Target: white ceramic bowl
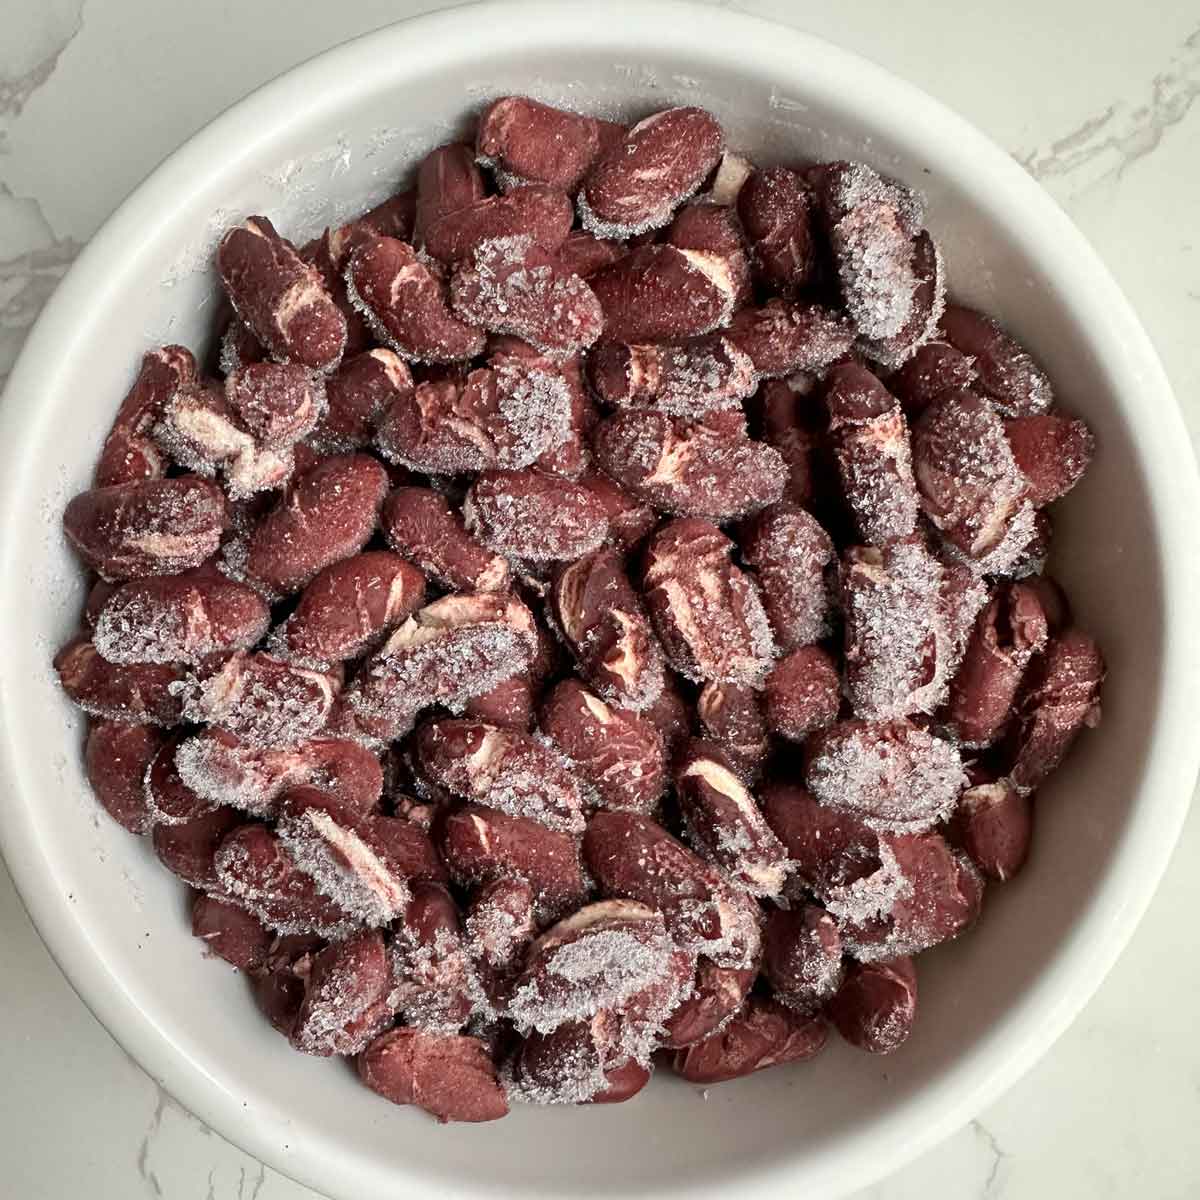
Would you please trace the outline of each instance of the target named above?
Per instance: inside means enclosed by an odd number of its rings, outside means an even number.
[[[0,435],[6,462],[0,481],[0,709],[3,852],[41,934],[88,1006],[141,1064],[205,1122],[277,1168],[341,1199],[423,1194],[470,1197],[710,1195],[753,1186],[758,1197],[836,1195],[872,1181],[960,1125],[1036,1060],[1087,1000],[1127,939],[1160,877],[1183,817],[1197,764],[1196,478],[1183,425],[1151,344],[1100,262],[1062,213],[1003,151],[918,91],[859,58],[784,28],[718,10],[668,2],[521,3],[451,10],[376,32],[289,72],[225,114],[165,162],[100,231],[60,287],[30,338],[4,398]],[[81,721],[57,689],[48,660],[75,627],[84,593],[58,524],[65,498],[87,485],[101,438],[147,344],[204,339],[217,290],[207,257],[222,226],[246,212],[266,212],[297,241],[391,190],[424,149],[449,137],[484,97],[514,91],[632,116],[679,101],[706,104],[723,118],[731,142],[759,160],[859,156],[927,191],[930,226],[947,251],[954,291],[1002,318],[1045,362],[1066,405],[1087,416],[1101,449],[1086,483],[1060,508],[1055,568],[1111,663],[1104,720],[1040,797],[1035,854],[1022,879],[994,893],[976,933],[921,960],[921,1013],[914,1037],[899,1054],[881,1061],[835,1044],[813,1065],[767,1072],[707,1093],[661,1077],[633,1104],[599,1109],[519,1109],[501,1124],[437,1128],[419,1111],[395,1109],[359,1085],[347,1067],[294,1054],[254,1009],[243,980],[203,957],[187,932],[184,892],[148,850],[101,814],[80,771]]]

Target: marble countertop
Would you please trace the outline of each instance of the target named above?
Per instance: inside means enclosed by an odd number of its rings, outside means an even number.
[[[825,5],[787,0],[735,0],[727,5],[803,28],[870,57],[935,94],[1006,146],[1082,226],[1134,303],[1166,363],[1195,442],[1200,433],[1200,152],[1200,11],[1195,0],[1157,0],[1154,9],[1092,0],[1009,0],[1003,5],[944,5],[938,0]],[[439,4],[381,0],[295,5],[288,0],[210,0],[192,5],[143,0],[7,0],[0,31],[0,385],[41,306],[80,248],[128,192],[160,159],[227,105],[286,68],[344,39]],[[855,1200],[1028,1200],[1142,1196],[1171,1200],[1200,1195],[1200,1040],[1193,1035],[1200,971],[1192,924],[1200,905],[1200,817],[1195,811],[1146,920],[1105,984],[1065,1036],[1026,1078],[952,1138]],[[44,950],[0,864],[0,1028],[0,1172],[6,1194],[23,1199],[312,1200],[316,1195],[240,1152],[179,1107],[127,1057],[84,1008]]]

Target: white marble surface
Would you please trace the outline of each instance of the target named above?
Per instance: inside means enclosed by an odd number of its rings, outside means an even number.
[[[875,59],[952,105],[1006,146],[1058,198],[1092,240],[1134,302],[1165,360],[1195,439],[1200,433],[1200,102],[1200,9],[1195,0],[1157,0],[1153,7],[1098,0],[1007,0],[1002,6],[918,0],[842,4],[735,0],[730,6],[795,24]],[[324,47],[438,3],[368,0],[296,5],[286,0],[209,0],[190,4],[145,0],[5,0],[0,12],[0,382],[8,372],[31,321],[78,250],[131,188],[178,143],[256,85]],[[1174,1200],[1200,1195],[1200,1043],[1194,1032],[1200,969],[1193,929],[1200,902],[1200,819],[1194,815],[1150,913],[1112,975],[1066,1036],[1022,1082],[954,1137],[857,1200],[1027,1200],[1142,1196]],[[119,1049],[81,1004],[46,954],[0,866],[0,1176],[5,1194],[22,1199],[310,1200],[315,1195],[230,1146],[175,1104]]]

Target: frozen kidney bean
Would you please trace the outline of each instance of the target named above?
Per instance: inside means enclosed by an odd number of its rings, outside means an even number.
[[[920,831],[947,817],[966,782],[957,748],[905,719],[875,722],[846,719],[821,732],[811,745],[806,773],[806,784],[818,801],[830,807],[843,809],[882,829],[909,832]]]
[[[100,615],[108,601],[121,585],[118,583],[96,578],[89,589],[85,603],[83,618],[84,626],[90,630],[94,630]]]
[[[116,663],[198,663],[208,656],[251,647],[263,637],[270,625],[270,609],[252,588],[228,579],[208,566],[183,574],[129,582],[120,586],[106,602],[97,619],[93,635],[94,645],[106,660]]]
[[[913,468],[925,516],[963,555],[991,573],[1002,571],[1027,544],[1032,534],[1032,509],[1029,502],[1029,485],[1017,466],[999,418],[985,399],[970,391],[943,392],[926,410],[914,427],[912,443]]]
[[[786,293],[794,293],[808,282],[817,262],[812,225],[812,195],[799,175],[783,166],[752,171],[737,194],[737,210],[749,241],[755,272],[768,287]]]
[[[824,1046],[828,1030],[823,1019],[794,1012],[767,998],[754,996],[750,998],[742,1010],[717,1033],[705,1040],[677,1051],[670,1063],[674,1072],[690,1083],[707,1084],[728,1081],[769,1067],[810,1059],[816,1056]]]
[[[507,729],[523,733],[531,732],[534,722],[536,699],[536,690],[531,675],[527,672],[502,681],[487,692],[471,698],[466,702],[464,711],[467,716]]]
[[[562,476],[571,480],[579,480],[591,466],[590,433],[598,418],[596,406],[585,388],[582,373],[582,356],[576,353],[558,364],[558,369],[567,387],[570,399],[569,409],[570,413],[567,437],[557,446],[547,449],[536,461],[536,466],[545,473]]]
[[[554,576],[549,603],[557,626],[574,656],[582,674],[604,700],[638,711],[653,703],[663,688],[663,671],[661,651],[639,598],[627,579],[619,552],[603,547],[560,569]]]
[[[557,257],[525,233],[482,240],[455,272],[450,288],[450,298],[455,311],[462,319],[494,333],[514,335],[559,362],[593,344],[605,323],[602,307],[588,282],[566,270]]]
[[[567,479],[531,471],[486,471],[476,479],[462,505],[466,528],[491,549],[510,558],[535,563],[571,561],[596,549],[608,535],[607,519],[602,506],[586,488]]]
[[[649,542],[644,557],[642,580],[647,607],[671,665],[684,676],[698,681],[711,680],[760,687],[776,650],[756,584],[729,560],[733,544],[716,526],[696,519],[680,519],[663,526]]]
[[[662,912],[671,936],[681,948],[706,956],[721,966],[747,966],[755,959],[760,945],[757,906],[729,887],[717,871],[656,823],[638,814],[599,811],[591,817],[583,842],[583,855],[603,894],[635,900]]]
[[[611,240],[598,238],[584,230],[576,230],[569,234],[557,251],[557,257],[562,268],[585,279],[620,259],[627,252],[623,243]]]
[[[390,978],[383,938],[377,931],[360,933],[322,949],[313,959],[305,985],[304,996],[290,1035],[291,1046],[303,1052],[320,1056],[357,1054],[365,1049],[375,1036],[392,1023],[393,1014],[388,997]]]
[[[529,236],[536,245],[553,254],[557,252],[571,229],[573,212],[570,200],[564,192],[556,188],[537,184],[513,187],[503,195],[485,197],[463,208],[444,214],[429,224],[425,230],[423,247],[426,253],[448,265],[463,262],[483,241],[516,236]]]
[[[225,379],[226,401],[260,446],[276,450],[284,449],[310,434],[325,411],[327,403],[324,381],[301,365],[262,362],[235,369]]]
[[[736,885],[756,896],[778,896],[787,877],[786,852],[764,819],[751,792],[739,776],[732,760],[715,744],[693,740],[683,752],[674,772],[675,792],[688,836],[704,856],[721,868]]]
[[[911,535],[915,527],[919,504],[906,421],[898,403],[877,378],[865,368],[851,361],[834,368],[825,379],[825,397],[830,417],[829,429],[845,496],[863,540],[876,546]]]
[[[527,954],[524,969],[515,981],[506,1010],[520,1032],[533,1029],[546,1034],[568,1021],[585,1020],[604,1010],[620,1010],[639,993],[659,981],[669,971],[672,946],[661,914],[644,904],[626,899],[601,901],[586,906],[551,927],[534,942]]]
[[[222,387],[212,380],[203,380],[177,390],[165,407],[162,418],[154,428],[154,437],[176,463],[210,478],[220,471],[231,500],[241,501],[255,494],[281,487],[295,470],[295,449],[291,444],[276,448],[261,444],[231,406]],[[269,368],[275,364],[255,364]]]
[[[407,1025],[436,1033],[452,1034],[460,1031],[470,1015],[475,982],[471,976],[471,966],[463,940],[459,910],[449,892],[441,884],[421,883],[414,885],[411,898],[395,927],[390,950],[392,976],[394,981],[389,1001]]]
[[[1084,726],[1095,727],[1100,721],[1099,691],[1107,671],[1104,660],[1093,638],[1076,628],[1068,628],[1050,641],[1043,655],[1034,661],[1017,700],[1015,718],[1004,750],[1011,765],[1009,776],[1017,789],[1025,793],[1037,787],[1060,763]]]
[[[542,732],[568,757],[577,773],[596,791],[602,806],[612,810],[648,813],[655,808],[666,787],[665,767],[661,737],[651,723],[636,713],[610,706],[571,678],[557,685],[542,704],[539,722]]]
[[[836,921],[819,905],[807,904],[798,908],[772,910],[765,923],[763,938],[763,971],[778,1001],[789,1008],[808,1013],[817,1011],[835,994],[842,980],[842,942]]]
[[[752,780],[758,776],[767,757],[770,746],[767,724],[758,693],[742,684],[708,682],[701,690],[696,702],[696,710],[705,738],[716,744],[730,759],[744,778]]]
[[[1050,382],[1044,371],[1025,350],[990,317],[960,305],[948,305],[941,319],[941,331],[947,342],[974,361],[978,387],[1005,417],[1022,417],[1045,412],[1054,401]]]
[[[278,806],[277,836],[298,869],[313,880],[319,890],[365,926],[384,926],[402,914],[411,897],[409,882],[411,875],[440,875],[438,862],[425,833],[398,819],[361,814],[313,788],[301,787],[285,793]]]
[[[379,237],[361,244],[351,255],[346,272],[348,295],[379,341],[407,360],[430,363],[452,363],[471,359],[483,351],[485,337],[482,329],[460,319],[450,308],[446,281],[438,265],[418,256],[410,245],[391,237]]]
[[[895,368],[906,362],[925,343],[937,333],[938,323],[944,310],[946,282],[944,262],[939,248],[927,231],[922,230],[912,241],[910,264],[915,281],[909,314],[896,332],[887,336],[862,338],[859,347],[867,357],[886,368]]]
[[[364,236],[369,232],[384,236],[391,236],[406,240],[412,236],[416,207],[416,188],[409,188],[396,193],[377,204],[352,221],[334,231],[334,242],[338,252],[336,257],[340,266],[352,247],[348,243],[353,237]]]
[[[979,872],[965,855],[956,852],[935,832],[912,835],[883,835],[880,839],[901,882],[889,904],[880,906],[880,912],[841,921],[841,937],[848,952],[862,962],[918,953],[954,937],[975,922],[981,909],[984,884]]]
[[[321,235],[299,248],[300,258],[316,269],[327,292],[345,319],[347,332],[342,361],[360,354],[370,345],[370,337],[363,315],[351,304],[347,291],[344,272],[345,260],[356,244],[375,235],[370,227],[351,224],[333,230],[326,228]]]
[[[924,220],[924,202],[921,195],[897,180],[881,175],[864,162],[834,161],[809,167],[803,173],[807,183],[813,188],[826,223],[835,224],[861,204],[883,203],[894,211],[900,227],[907,236],[912,237],[918,233]]]
[[[1002,881],[1012,878],[1023,866],[1028,856],[1032,834],[1033,813],[1030,798],[1020,792],[1007,779],[976,784],[962,792],[954,822],[961,845],[977,869],[987,878]]]
[[[237,563],[248,582],[270,593],[298,592],[324,568],[361,550],[374,531],[388,483],[386,473],[376,460],[362,453],[327,457],[297,480],[278,504],[253,528],[246,545],[244,563]]]
[[[214,856],[226,836],[245,819],[232,807],[220,806],[180,824],[155,824],[151,836],[156,855],[166,867],[190,886],[205,892],[221,891]]]
[[[72,701],[92,717],[131,724],[146,723],[165,726],[177,725],[182,717],[182,698],[175,689],[184,681],[184,669],[173,664],[141,663],[110,663],[102,657],[91,640],[79,636],[62,648],[55,657],[53,664],[63,690]]]
[[[154,726],[102,720],[94,723],[89,730],[85,753],[85,766],[89,782],[98,799],[109,815],[131,833],[140,834],[147,833],[154,823],[153,812],[148,804],[143,782],[151,763],[163,744],[163,733]]]
[[[85,564],[109,581],[175,574],[200,565],[217,550],[226,522],[226,504],[218,485],[199,477],[187,475],[173,478],[146,478],[82,492],[69,501],[63,516],[63,528],[68,540]]]
[[[863,337],[875,340],[893,337],[902,331],[912,314],[918,279],[913,262],[913,240],[920,222],[920,206],[905,189],[889,180],[884,180],[864,164],[834,164],[816,181],[826,229],[846,307]]]
[[[273,816],[280,796],[295,788],[310,785],[363,814],[376,809],[383,789],[382,769],[376,756],[358,743],[346,739],[322,738],[304,741],[286,749],[265,748],[242,742],[224,731],[210,728],[182,742],[175,751],[175,767],[183,784],[209,804],[229,804],[257,816]]]
[[[410,720],[422,709],[439,702],[455,710],[472,697],[486,693],[502,681],[528,669],[537,645],[533,616],[519,600],[487,593],[463,593],[447,595],[410,616],[366,662],[348,695],[355,710],[366,717],[379,717],[402,723]]]
[[[972,388],[977,377],[973,359],[945,341],[935,340],[927,342],[915,351],[896,372],[888,377],[888,388],[897,397],[910,420],[914,420],[943,392]]]
[[[1038,508],[1061,498],[1071,490],[1087,470],[1095,451],[1095,438],[1085,422],[1057,411],[1014,418],[1004,423],[1005,434],[1017,466],[1030,485],[1029,499]]]
[[[693,991],[673,1012],[664,1027],[663,1049],[682,1049],[706,1040],[722,1030],[741,1009],[757,974],[757,965],[750,968],[721,967],[707,959],[701,959],[697,968]]]
[[[275,1029],[290,1039],[304,998],[306,985],[315,957],[327,944],[325,939],[310,935],[275,935],[271,941],[263,968],[253,976],[252,983],[256,1003]]]
[[[1031,591],[1036,597],[1045,617],[1048,633],[1052,636],[1059,634],[1072,623],[1072,614],[1069,601],[1062,587],[1052,578],[1043,574],[1027,576],[1021,581],[1023,586]]]
[[[439,846],[453,880],[463,886],[483,885],[504,877],[528,880],[536,893],[538,912],[546,916],[557,916],[578,907],[586,894],[577,839],[568,833],[550,829],[533,819],[512,816],[493,808],[469,804],[450,813],[442,824]]]
[[[479,888],[472,899],[464,920],[464,936],[473,971],[488,1005],[497,1012],[504,1012],[513,981],[537,932],[535,891],[529,881],[524,879],[499,877]]]
[[[725,337],[750,358],[759,377],[769,379],[790,375],[799,371],[821,373],[850,351],[855,339],[854,324],[838,312],[818,305],[801,304],[777,298],[768,301],[761,307],[745,307],[731,319],[725,332]]]
[[[598,426],[593,439],[598,465],[631,493],[666,513],[725,521],[757,511],[781,498],[787,474],[781,455],[771,447],[708,421],[685,421],[652,409],[630,409],[613,415]]]
[[[610,541],[619,548],[626,551],[632,548],[654,529],[658,519],[652,508],[629,493],[607,475],[598,472],[583,475],[579,482],[599,500],[608,518]]]
[[[818,478],[820,474],[821,428],[823,421],[814,399],[803,387],[809,383],[809,376],[796,376],[789,380],[773,379],[764,381],[757,392],[754,403],[761,417],[761,438],[781,453],[788,472],[784,495],[785,502],[801,506],[811,504],[818,493]]]
[[[217,805],[194,792],[180,777],[175,759],[178,748],[187,738],[178,731],[162,741],[147,769],[143,773],[142,791],[146,809],[153,824],[179,825],[212,811]]]
[[[650,1082],[652,1068],[631,1059],[620,1066],[608,1069],[605,1073],[605,1086],[589,1099],[586,1103],[599,1104],[622,1103],[634,1097]]]
[[[421,572],[394,553],[372,550],[324,567],[305,588],[293,613],[272,635],[271,647],[275,654],[299,665],[322,669],[329,664],[353,658],[376,645],[393,628],[424,604],[426,582]]]
[[[685,206],[678,211],[665,236],[666,243],[685,251],[695,251],[719,256],[726,264],[734,290],[734,305],[738,309],[752,300],[752,285],[749,259],[747,254],[745,237],[739,220],[731,207],[707,202],[696,202]]]
[[[264,653],[235,652],[214,672],[190,677],[187,686],[182,689],[186,719],[213,724],[251,745],[287,747],[315,736],[325,727],[341,682],[330,673],[297,666]]]
[[[968,747],[988,746],[998,738],[1010,715],[1020,683],[1032,658],[1045,648],[1049,631],[1046,616],[1036,590],[1023,583],[1013,583],[1000,585],[977,619],[950,687],[942,719],[954,735]]]
[[[579,209],[585,228],[601,237],[626,237],[668,224],[676,207],[694,193],[717,164],[723,148],[723,134],[717,121],[703,109],[681,106],[651,115],[629,129],[621,141],[616,142],[589,167],[579,198]]]
[[[368,447],[373,440],[375,428],[384,412],[411,393],[413,386],[412,376],[408,366],[400,356],[390,349],[375,348],[346,360],[335,374],[328,377],[325,383],[327,406],[312,435],[311,442],[323,452],[344,453]]]
[[[737,407],[739,401],[753,392],[757,379],[751,359],[724,337],[712,336],[676,345],[607,343],[594,349],[588,358],[588,378],[593,389],[602,401],[616,407],[652,406],[674,416],[695,418],[717,409]]]
[[[524,468],[571,437],[571,397],[568,385],[550,361],[493,354],[489,365],[470,372],[466,378],[433,379],[418,384],[412,393],[398,398],[380,419],[375,441],[387,459],[430,474],[458,475],[492,467]]]
[[[737,263],[728,256],[705,251],[682,250],[672,245],[644,245],[590,276],[588,282],[603,312],[603,341],[636,344],[678,340],[705,335],[727,324],[733,313],[738,288]],[[737,347],[754,358],[749,350],[731,337]]]
[[[471,720],[438,720],[423,726],[416,735],[415,752],[420,767],[427,779],[469,800],[517,816],[530,818],[558,831],[581,832],[584,825],[583,812],[586,797],[568,763],[556,750],[534,737]]]
[[[848,696],[856,714],[866,719],[884,719],[932,712],[945,696],[951,665],[951,639],[943,600],[944,570],[919,540],[910,539],[883,547],[850,547],[841,563],[841,595],[845,623],[844,641]]]
[[[514,1094],[525,1102],[547,1104],[576,1104],[593,1102],[605,1092],[616,1051],[605,1027],[605,1014],[599,1014],[587,1020],[566,1021],[548,1032],[531,1031],[521,1041],[513,1056],[510,1071]]]
[[[900,957],[887,961],[868,963],[849,962],[844,981],[828,1007],[829,1017],[842,1037],[852,1045],[876,1054],[887,1054],[899,1049],[911,1033],[917,1006],[917,984],[915,968],[910,958]]]
[[[148,352],[144,355],[138,375],[120,407],[102,448],[95,475],[95,486],[99,488],[162,477],[167,470],[164,456],[152,437],[152,431],[170,400],[179,389],[195,382],[196,365],[192,354],[182,346],[169,345]]]
[[[789,741],[802,742],[810,735],[832,724],[837,718],[841,701],[841,683],[836,663],[822,647],[813,645],[800,648],[778,660],[765,680],[763,696],[767,725],[771,732]]]
[[[894,860],[876,833],[860,819],[848,813],[819,804],[811,794],[799,786],[773,781],[760,791],[763,815],[786,849],[793,875],[788,885],[797,884],[814,893],[837,919],[861,920],[888,909],[902,885]]]
[[[320,893],[312,878],[300,870],[277,836],[264,825],[245,824],[229,832],[217,847],[213,861],[220,889],[241,904],[267,926],[279,933],[313,933],[332,939],[344,937],[353,931],[358,922],[332,899]]]
[[[191,915],[192,934],[205,943],[208,950],[240,971],[255,972],[264,965],[273,938],[269,931],[252,915],[238,905],[215,896],[199,894],[193,903]]]
[[[452,590],[503,592],[510,586],[511,574],[506,558],[486,548],[466,531],[461,518],[442,495],[428,488],[402,487],[389,494],[381,512],[381,524],[384,535],[394,550],[414,563],[437,583]]]
[[[325,288],[317,269],[305,263],[291,243],[279,235],[266,217],[254,216],[224,234],[217,252],[217,263],[222,282],[236,312],[279,362],[295,362],[315,370],[327,371],[336,367],[346,346],[347,329],[344,317]]]
[[[828,636],[831,626],[832,597],[825,572],[835,558],[832,539],[811,514],[796,505],[785,502],[768,508],[747,525],[740,540],[744,560],[754,568],[761,587],[763,604],[780,650],[792,651]]]
[[[397,1105],[417,1104],[442,1122],[479,1122],[495,1120],[508,1114],[508,1102],[484,1043],[475,1037],[433,1034],[414,1028],[397,1028],[378,1036],[358,1057],[358,1075],[368,1087]]]
[[[624,130],[615,124],[550,106],[524,96],[505,96],[491,102],[480,116],[475,145],[478,159],[493,167],[502,182],[507,179],[548,184],[572,192],[605,146],[624,134]]]
[[[486,190],[484,179],[475,160],[475,154],[470,146],[462,143],[448,143],[429,152],[417,167],[413,235],[418,243],[422,241],[429,226],[442,216],[467,207],[485,196]]]

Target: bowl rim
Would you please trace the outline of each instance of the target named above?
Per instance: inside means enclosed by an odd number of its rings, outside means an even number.
[[[106,221],[64,277],[28,336],[0,405],[0,445],[17,445],[43,394],[55,391],[56,362],[71,339],[71,314],[109,285],[122,246],[137,244],[187,182],[227,156],[232,133],[274,136],[299,120],[312,96],[334,94],[333,104],[382,86],[403,56],[385,53],[420,41],[426,67],[453,65],[465,30],[487,25],[494,50],[534,47],[620,27],[623,44],[671,37],[674,51],[739,44],[763,64],[801,57],[814,78],[851,73],[864,89],[896,99],[927,136],[962,145],[1001,196],[1037,217],[1054,273],[1069,261],[1081,294],[1072,301],[1096,321],[1091,341],[1118,348],[1119,365],[1155,417],[1140,442],[1170,488],[1146,486],[1153,526],[1164,546],[1182,551],[1162,554],[1163,626],[1162,717],[1152,731],[1138,793],[1138,823],[1118,849],[1081,919],[1081,925],[1005,1023],[1036,1007],[1040,1018],[997,1038],[972,1059],[868,1131],[870,1153],[818,1163],[805,1181],[812,1196],[841,1194],[881,1179],[950,1134],[1020,1077],[1044,1054],[1098,988],[1146,910],[1182,828],[1200,762],[1200,740],[1190,737],[1186,717],[1200,702],[1200,679],[1191,679],[1186,665],[1200,661],[1200,629],[1188,617],[1188,605],[1170,600],[1200,594],[1200,557],[1193,550],[1189,516],[1200,507],[1200,480],[1181,413],[1150,339],[1095,251],[1058,205],[1000,146],[937,100],[869,60],[815,36],[759,17],[677,0],[600,0],[608,20],[597,22],[597,4],[563,5],[555,0],[487,0],[411,17],[355,38],[295,66],[224,110],[155,168]],[[87,918],[52,886],[51,852],[38,840],[15,781],[20,754],[6,733],[0,706],[0,845],[25,908],[56,963],[92,1014],[157,1082],[223,1137],[280,1171],[315,1188],[381,1183],[370,1163],[338,1162],[338,1146],[311,1129],[302,1140],[296,1124],[261,1100],[232,1093],[216,1065],[193,1060],[155,1025],[90,946]],[[763,1196],[788,1195],[796,1185],[795,1163],[766,1166],[753,1180]],[[21,471],[0,474],[0,529],[8,523]],[[691,1196],[716,1196],[724,1184],[688,1185]],[[0,573],[0,587],[11,586],[12,573]],[[1104,938],[1082,936],[1104,928]]]

